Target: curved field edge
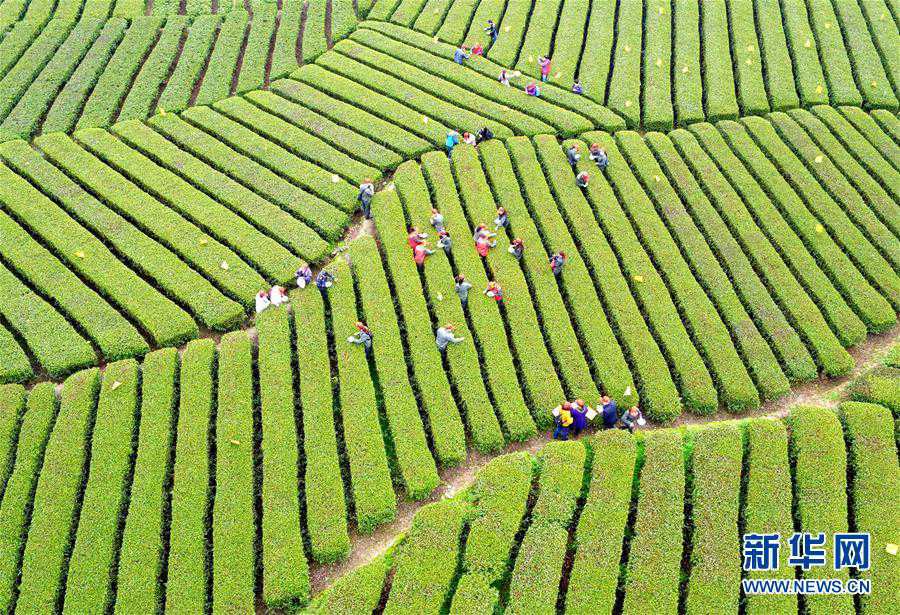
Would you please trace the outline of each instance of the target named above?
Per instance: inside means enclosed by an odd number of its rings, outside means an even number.
[[[792,596],[745,596],[740,589],[741,578],[794,577],[782,554],[777,572],[749,573],[741,570],[740,533],[780,532],[784,541],[794,531],[846,531],[869,531],[878,554],[863,578],[889,584],[862,599],[870,610],[889,603],[897,572],[884,548],[900,520],[898,511],[883,510],[877,492],[887,493],[899,480],[893,416],[888,408],[867,402],[843,402],[833,409],[797,405],[784,419],[761,418],[647,432],[634,437],[620,431],[602,432],[580,442],[550,443],[537,452],[501,455],[479,470],[471,486],[449,498],[422,507],[394,543],[368,563],[330,582],[304,612],[337,613],[366,611],[405,612],[409,609],[500,610],[518,612],[607,611],[624,599],[624,612],[688,603],[688,610],[718,610],[742,602],[752,612],[793,612],[798,606]],[[498,569],[480,567],[489,547]],[[824,485],[814,476],[830,473],[836,478]],[[554,523],[560,531],[559,541],[552,539]],[[646,574],[654,579],[652,589],[643,582]],[[546,516],[545,506],[560,516]],[[823,606],[843,601],[823,599]]]

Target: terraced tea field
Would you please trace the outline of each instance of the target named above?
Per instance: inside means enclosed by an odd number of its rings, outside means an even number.
[[[266,608],[336,612],[777,612],[888,611],[898,569],[884,545],[900,541],[896,506],[898,381],[896,351],[848,385],[840,409],[799,407],[762,419],[794,388],[857,375],[871,349],[896,342],[900,292],[899,6],[891,0],[533,0],[146,0],[0,0],[0,526],[0,602],[5,612],[232,612]],[[771,531],[872,531],[874,593],[864,598],[761,598],[741,594],[740,533]],[[645,434],[605,433],[527,453],[500,454],[511,445],[529,447],[554,424],[550,410],[569,398],[595,404],[602,394],[642,411],[654,429]],[[402,528],[412,503],[432,500],[450,474],[495,455],[466,492],[422,508],[396,546],[314,596],[328,567],[346,559],[364,534]],[[295,273],[305,263],[336,278],[326,291],[296,288]],[[255,313],[256,293],[277,284],[290,288],[290,304]],[[368,179],[376,185],[371,222],[358,215],[358,186]],[[494,138],[445,150],[449,131],[477,133],[487,127]],[[417,267],[408,240],[416,226],[434,251]],[[480,223],[496,231],[496,245],[481,256],[472,239]],[[372,352],[347,342],[359,320],[373,332]],[[430,218],[440,212],[453,247],[441,251]],[[439,352],[434,332],[449,323],[460,341]],[[602,172],[587,156],[591,143],[606,149],[610,165]],[[484,54],[454,61],[454,50],[478,43]],[[454,290],[460,274],[473,286],[465,303]],[[560,251],[568,257],[560,276],[547,263]],[[502,302],[485,295],[491,281],[503,288]],[[539,80],[541,56],[552,59],[546,82]],[[526,247],[518,260],[508,250],[516,238]],[[502,206],[509,226],[490,225]]]

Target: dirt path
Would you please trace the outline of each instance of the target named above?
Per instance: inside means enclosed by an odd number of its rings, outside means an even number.
[[[408,530],[415,512],[423,505],[453,496],[471,485],[477,472],[497,455],[481,455],[473,450],[461,466],[441,472],[441,485],[428,500],[417,502],[404,501],[399,504],[395,521],[378,528],[370,535],[351,534],[352,552],[345,561],[327,565],[312,564],[311,581],[314,596],[328,587],[333,581],[358,567],[370,562],[387,550],[401,534]],[[856,367],[850,375],[839,379],[821,379],[795,387],[788,395],[781,399],[768,402],[755,412],[738,416],[722,412],[705,417],[684,414],[672,426],[692,425],[737,418],[754,417],[766,417],[779,418],[786,416],[792,406],[800,404],[835,407],[841,399],[843,390],[856,376],[877,364],[883,355],[896,343],[900,342],[900,325],[889,332],[869,337],[865,342],[849,350],[856,363]],[[547,441],[547,435],[542,433],[526,442],[514,444],[504,450],[502,454],[518,451],[537,452]],[[366,224],[352,226],[351,236],[367,231]]]

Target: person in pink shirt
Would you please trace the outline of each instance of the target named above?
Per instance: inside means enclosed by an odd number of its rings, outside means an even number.
[[[541,74],[541,80],[545,82],[547,81],[550,72],[551,66],[551,62],[550,58],[544,56],[540,56],[538,60],[538,64],[540,68]]]
[[[421,244],[416,245],[413,251],[414,260],[419,267],[423,266],[426,257],[434,253],[434,250],[429,249],[424,243],[419,243]]]

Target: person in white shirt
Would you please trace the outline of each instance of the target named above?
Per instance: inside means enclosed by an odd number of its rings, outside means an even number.
[[[262,312],[269,307],[271,303],[267,293],[263,290],[260,290],[256,297],[255,304],[255,310],[257,314]]]
[[[276,285],[272,287],[269,294],[269,298],[272,305],[276,306],[276,307],[289,302],[289,298],[287,292],[285,288]]]

